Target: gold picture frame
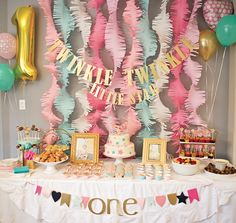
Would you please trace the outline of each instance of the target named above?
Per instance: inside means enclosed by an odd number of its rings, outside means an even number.
[[[160,164],[162,165],[166,163],[166,150],[167,144],[166,140],[157,138],[144,138],[143,145],[142,162],[145,164],[151,164],[153,165]]]
[[[71,154],[70,159],[71,157],[71,162],[75,163],[88,162],[92,162],[97,163],[99,159],[99,134],[93,133],[74,133],[73,135],[72,133],[71,150]]]

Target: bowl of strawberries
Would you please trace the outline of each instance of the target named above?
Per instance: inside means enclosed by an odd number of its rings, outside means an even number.
[[[189,158],[183,158],[179,157],[172,160],[172,166],[174,171],[178,174],[188,176],[196,174],[198,172],[199,168],[200,161],[195,159]]]

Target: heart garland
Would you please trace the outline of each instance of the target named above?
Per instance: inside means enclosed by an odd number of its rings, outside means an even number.
[[[57,202],[61,197],[61,193],[60,192],[52,191],[52,193],[51,194],[54,201],[55,202]]]

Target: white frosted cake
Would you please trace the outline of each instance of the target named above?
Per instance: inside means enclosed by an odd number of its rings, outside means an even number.
[[[108,138],[107,142],[105,145],[105,150],[104,155],[105,155],[112,158],[125,158],[130,157],[135,155],[135,150],[134,145],[131,141],[130,143],[130,137],[128,133],[123,133],[119,134],[110,134]]]

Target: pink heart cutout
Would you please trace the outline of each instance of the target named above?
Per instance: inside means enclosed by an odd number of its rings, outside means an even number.
[[[43,188],[42,191],[42,195],[47,198],[49,198],[51,196],[51,192],[53,191],[46,189]]]
[[[155,200],[156,198],[156,203],[161,207],[163,207],[166,201],[166,196],[162,195],[163,196],[156,196],[156,197]]]

